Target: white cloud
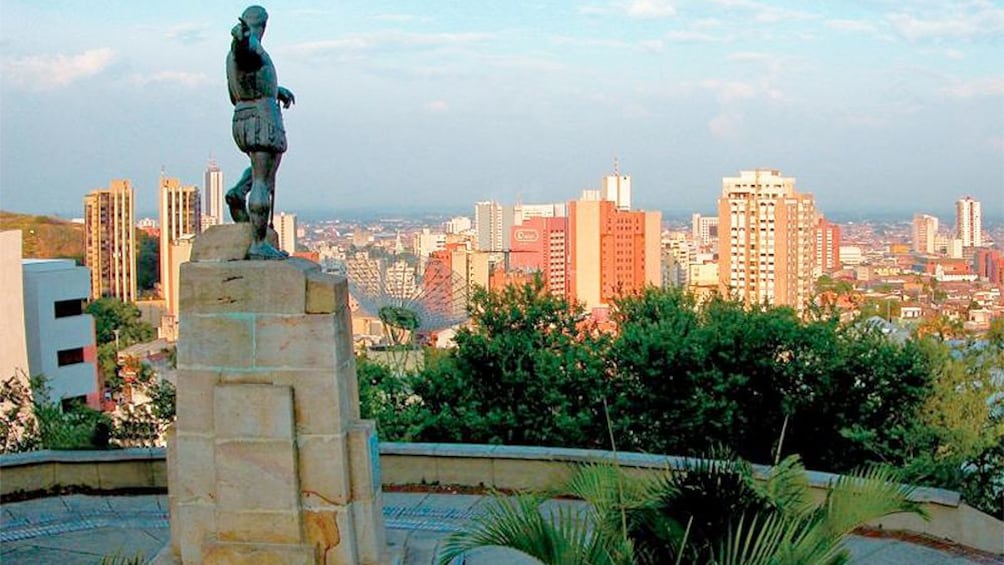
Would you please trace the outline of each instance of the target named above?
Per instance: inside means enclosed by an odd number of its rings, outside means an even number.
[[[836,31],[851,32],[872,33],[878,30],[873,22],[862,20],[840,19],[830,19],[825,22],[826,27]]]
[[[744,9],[752,12],[751,18],[756,22],[763,23],[775,23],[787,21],[795,21],[811,19],[817,19],[819,15],[808,12],[783,8],[772,5],[751,0],[712,0],[713,3],[728,9]]]
[[[630,47],[632,44],[619,40],[592,38],[584,38],[565,36],[552,36],[551,41],[558,45],[564,45],[584,47],[595,47],[613,49],[621,49]]]
[[[677,14],[673,4],[668,0],[618,0],[604,5],[581,5],[576,8],[577,13],[591,16],[620,14],[635,18],[641,18],[650,19],[671,17]]]
[[[687,30],[673,30],[665,33],[665,39],[674,42],[712,42],[723,41],[723,39],[703,32]]]
[[[953,85],[942,88],[941,93],[950,97],[961,98],[970,98],[988,96],[999,96],[1004,95],[1004,76],[995,77],[971,80],[967,81],[956,81]]]
[[[393,31],[376,32],[352,35],[341,38],[298,43],[286,46],[282,50],[295,54],[308,56],[370,51],[381,49],[414,49],[423,48],[428,49],[481,43],[490,39],[495,35],[487,33],[435,33],[429,34]]]
[[[166,38],[187,42],[198,42],[206,39],[206,33],[209,27],[206,23],[183,23],[169,27],[165,33]]]
[[[373,17],[375,20],[394,22],[402,23],[413,22],[422,22],[429,21],[429,18],[411,14],[393,13],[387,13],[383,14],[379,14]]]
[[[709,121],[708,127],[713,137],[727,139],[737,137],[741,131],[743,121],[743,117],[739,112],[727,111],[719,114],[714,117]]]
[[[663,50],[665,46],[664,42],[659,39],[643,40],[633,43],[615,39],[587,38],[564,36],[552,36],[550,41],[557,45],[592,48],[613,49],[632,49],[650,52],[659,52]]]
[[[434,113],[441,113],[446,112],[449,108],[449,104],[444,100],[440,100],[429,101],[425,106],[426,111]]]
[[[662,52],[665,47],[664,41],[657,39],[652,40],[642,40],[639,44],[644,50],[655,53],[656,52]]]
[[[773,57],[765,53],[755,52],[735,52],[737,53],[732,53],[727,56],[727,60],[735,62],[763,62],[771,60]]]
[[[758,88],[749,83],[738,81],[725,81],[714,79],[709,79],[697,83],[698,86],[714,91],[717,95],[720,101],[724,104],[730,103],[739,100],[753,98],[758,94]]]
[[[114,51],[109,48],[91,49],[75,55],[58,54],[54,55],[31,55],[2,62],[3,72],[15,85],[44,90],[66,86],[78,80],[99,74],[111,64],[115,57]]]
[[[159,84],[161,83],[172,84],[189,88],[195,88],[207,84],[211,82],[207,76],[203,73],[192,73],[181,71],[161,71],[156,73],[148,75],[135,74],[129,77],[129,82],[135,86],[142,87],[151,84]]]
[[[963,7],[949,14],[926,14],[919,17],[911,13],[902,12],[887,14],[886,19],[895,30],[908,40],[919,40],[941,38],[971,38],[1000,36],[1004,31],[1004,8],[981,4],[967,12]]]
[[[662,18],[674,16],[676,13],[674,6],[669,2],[665,0],[633,0],[627,7],[627,14],[632,17],[639,18]]]

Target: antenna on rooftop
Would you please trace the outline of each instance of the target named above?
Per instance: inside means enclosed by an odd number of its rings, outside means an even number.
[[[615,153],[613,161],[613,168],[614,176],[620,177],[619,170],[619,164],[618,157]]]

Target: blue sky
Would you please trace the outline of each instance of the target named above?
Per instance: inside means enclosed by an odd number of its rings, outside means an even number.
[[[799,190],[815,193],[820,209],[832,213],[929,212],[948,218],[953,201],[967,193],[983,201],[985,216],[1004,216],[1004,3],[929,0],[763,2],[756,0],[584,0],[575,2],[289,2],[266,4],[271,16],[265,41],[283,84],[296,93],[297,105],[284,114],[290,146],[279,172],[278,208],[303,213],[371,208],[469,210],[476,199],[535,202],[568,200],[598,182],[618,155],[622,171],[633,175],[635,206],[677,213],[713,210],[723,178],[743,168],[772,167],[797,178]],[[130,178],[138,189],[138,211],[155,211],[155,183],[161,167],[186,183],[200,184],[208,155],[216,157],[230,182],[246,164],[230,137],[231,112],[223,69],[231,29],[245,2],[30,1],[3,0],[0,13],[0,209],[79,216],[83,193],[116,178]]]

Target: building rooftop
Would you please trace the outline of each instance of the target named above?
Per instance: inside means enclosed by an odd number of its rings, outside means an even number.
[[[75,261],[71,259],[22,259],[22,269],[34,272],[53,271],[74,268],[77,266]]]
[[[133,557],[141,554],[152,559],[169,540],[166,495],[98,496],[74,494],[7,503],[0,508],[0,561],[6,565],[50,563],[65,565],[98,563],[105,556]],[[443,540],[479,514],[491,500],[489,496],[430,492],[385,492],[383,509],[388,540],[397,564],[430,564],[436,562]],[[854,535],[847,542],[854,565],[875,565],[891,563],[908,563],[912,565],[998,563],[994,558],[945,546],[936,547],[919,539]],[[468,555],[465,562],[472,565],[536,563],[532,559],[510,550],[499,548],[486,548]],[[566,500],[554,500],[548,503],[552,507],[581,505],[585,503]]]

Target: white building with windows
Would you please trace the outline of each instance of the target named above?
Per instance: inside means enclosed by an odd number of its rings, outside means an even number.
[[[962,247],[978,247],[982,246],[982,235],[981,202],[974,200],[971,196],[966,196],[956,202],[956,228],[957,238],[962,240]]]
[[[43,375],[47,378],[52,400],[62,400],[64,404],[75,401],[84,402],[93,407],[99,407],[101,398],[98,375],[94,318],[82,311],[91,291],[89,270],[65,259],[24,259],[21,264],[23,279],[24,322],[28,361],[28,375]]]

